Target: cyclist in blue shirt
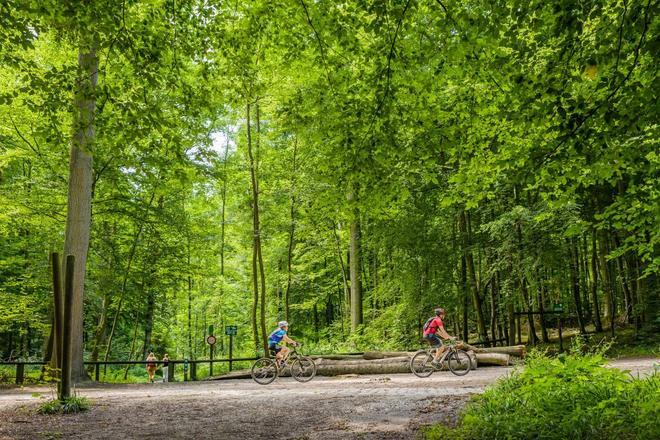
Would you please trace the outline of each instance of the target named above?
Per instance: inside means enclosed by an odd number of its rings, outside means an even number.
[[[278,328],[271,333],[268,340],[270,351],[275,354],[277,363],[281,363],[288,355],[290,350],[286,347],[278,345],[282,342],[294,345],[299,345],[297,342],[288,337],[287,333],[289,325],[287,321],[280,321],[278,324]]]

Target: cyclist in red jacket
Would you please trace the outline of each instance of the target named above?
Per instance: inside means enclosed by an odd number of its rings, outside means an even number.
[[[437,363],[445,349],[443,345],[442,339],[448,340],[450,339],[455,340],[456,338],[449,335],[444,328],[443,318],[445,317],[445,310],[441,308],[437,308],[435,311],[435,316],[428,319],[423,328],[424,331],[423,336],[432,345],[437,347],[437,348],[433,363]]]

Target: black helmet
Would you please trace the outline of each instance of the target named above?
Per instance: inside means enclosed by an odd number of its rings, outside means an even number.
[[[442,308],[437,308],[434,310],[437,317],[438,316],[445,314],[445,310]]]

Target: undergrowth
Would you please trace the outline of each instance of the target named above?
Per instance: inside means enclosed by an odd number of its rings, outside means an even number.
[[[83,397],[73,396],[63,400],[56,399],[46,402],[40,406],[38,412],[42,414],[68,414],[86,411],[90,408],[90,404],[87,398]]]
[[[628,374],[615,368],[605,368],[603,354],[608,348],[603,346],[599,352],[582,354],[582,347],[577,346],[569,353],[551,359],[538,352],[531,353],[526,362],[526,366],[488,388],[482,395],[475,396],[464,410],[456,429],[437,424],[425,430],[424,435],[429,440],[449,438],[477,440],[486,439],[572,439],[581,440],[609,438],[613,436],[618,439],[645,439],[660,438],[660,428],[657,422],[660,418],[660,373],[641,379],[634,379]]]

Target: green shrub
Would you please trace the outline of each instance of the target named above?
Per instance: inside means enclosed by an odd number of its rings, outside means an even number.
[[[47,402],[40,406],[38,411],[43,414],[59,414],[61,413],[66,414],[82,412],[88,410],[90,406],[88,399],[84,397],[73,396],[63,400],[55,399]]]
[[[428,439],[452,438],[476,440],[483,439],[599,439],[616,435],[618,440],[660,438],[660,430],[657,423],[660,417],[660,375],[656,374],[644,379],[634,380],[626,373],[614,368],[606,368],[601,354],[579,354],[576,349],[574,354],[564,355],[551,359],[537,353],[529,356],[525,368],[500,381],[472,400],[466,407],[457,428],[452,429],[444,426],[433,426],[424,432]]]

